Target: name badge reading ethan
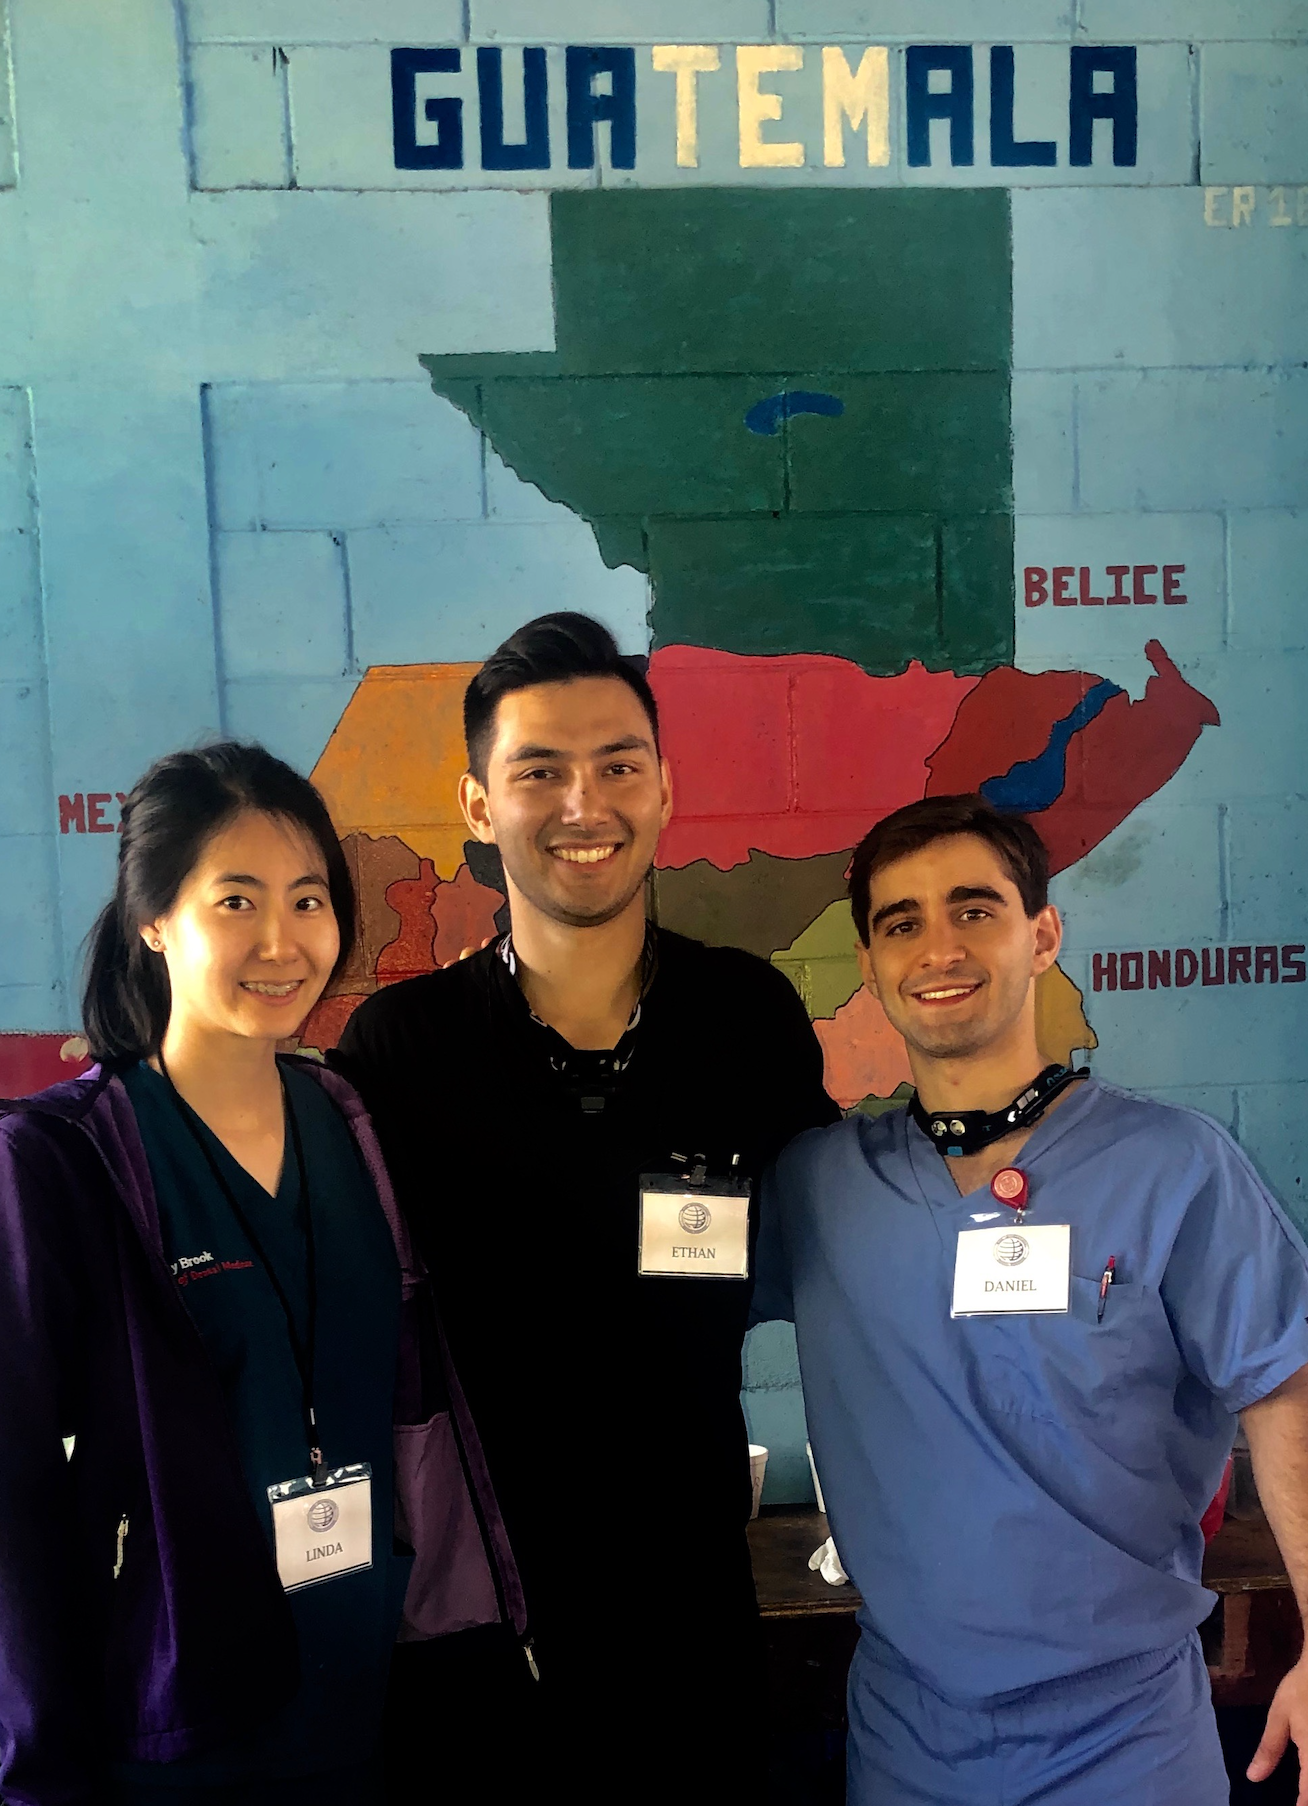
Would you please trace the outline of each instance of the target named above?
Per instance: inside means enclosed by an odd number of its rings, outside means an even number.
[[[962,1231],[958,1237],[951,1317],[1016,1313],[1066,1313],[1069,1306],[1070,1272],[1070,1226],[1066,1224],[1016,1226],[1010,1222],[999,1227]]]
[[[371,1466],[365,1462],[330,1470],[317,1488],[310,1477],[289,1480],[267,1488],[272,1511],[279,1578],[287,1592],[372,1567]]]
[[[691,1188],[684,1179],[666,1175],[642,1175],[638,1272],[644,1276],[743,1279],[749,1277],[749,1218],[750,1186],[747,1179],[712,1181]]]

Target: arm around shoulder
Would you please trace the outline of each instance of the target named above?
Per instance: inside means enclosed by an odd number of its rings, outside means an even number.
[[[352,1012],[346,1022],[336,1046],[325,1052],[325,1063],[349,1081],[371,1107],[371,1092],[375,1078],[384,1063],[382,1052],[384,1033],[379,1011],[374,1005],[379,992],[365,999]]]
[[[752,1030],[755,1039],[754,1058],[761,1064],[763,1087],[774,1127],[770,1137],[774,1155],[806,1129],[827,1126],[840,1120],[842,1112],[824,1088],[824,1052],[801,999],[784,973],[764,962],[758,962],[763,968]]]

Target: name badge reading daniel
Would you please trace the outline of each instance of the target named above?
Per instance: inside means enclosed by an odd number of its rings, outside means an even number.
[[[1070,1226],[1066,1224],[1016,1226],[1010,1222],[999,1227],[962,1231],[958,1237],[951,1317],[1016,1313],[1066,1313],[1069,1306],[1070,1272]]]
[[[286,1592],[372,1567],[371,1466],[365,1462],[331,1470],[317,1488],[310,1477],[289,1480],[267,1488],[273,1519],[278,1573]]]
[[[748,1180],[713,1181],[691,1188],[682,1179],[663,1175],[642,1175],[638,1272],[644,1276],[743,1279],[749,1277],[749,1218],[750,1186]]]

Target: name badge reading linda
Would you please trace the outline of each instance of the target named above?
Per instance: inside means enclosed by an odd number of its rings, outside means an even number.
[[[273,1519],[278,1576],[287,1592],[372,1567],[371,1466],[365,1462],[331,1470],[317,1488],[310,1477],[289,1480],[267,1488]]]
[[[741,1279],[749,1277],[749,1220],[750,1186],[747,1180],[726,1180],[690,1187],[682,1179],[660,1175],[642,1175],[638,1272],[645,1276]]]
[[[1070,1273],[1070,1225],[1064,1224],[1018,1226],[1010,1222],[997,1227],[962,1231],[958,1236],[951,1317],[1020,1313],[1066,1313],[1069,1307]]]

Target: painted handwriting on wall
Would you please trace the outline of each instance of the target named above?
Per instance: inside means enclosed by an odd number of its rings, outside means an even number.
[[[601,126],[606,131],[609,161],[614,170],[638,167],[638,52],[634,47],[526,46],[507,69],[500,45],[474,49],[475,91],[458,92],[465,69],[463,47],[395,47],[391,52],[393,165],[402,170],[462,170],[469,162],[485,171],[594,168]],[[700,167],[700,103],[709,82],[733,91],[739,168],[845,167],[850,138],[863,140],[857,152],[871,168],[890,165],[890,52],[887,46],[734,45],[654,45],[650,51],[652,74],[672,81],[675,164],[680,168]],[[1071,46],[1068,52],[1065,140],[1018,138],[1014,94],[1021,46],[909,45],[902,59],[906,162],[911,169],[932,167],[932,122],[945,124],[950,166],[971,169],[978,159],[975,57],[989,55],[989,115],[981,145],[991,168],[1057,167],[1090,167],[1105,150],[1113,166],[1132,169],[1138,160],[1137,53],[1133,46]],[[785,81],[804,70],[809,56],[820,64],[821,98],[804,103]],[[553,142],[550,91],[562,88],[564,144]],[[464,109],[476,106],[476,130],[467,129]]]
[[[1190,600],[1180,587],[1185,568],[1184,564],[1106,565],[1103,574],[1089,566],[1024,566],[1023,579],[1025,606],[1032,609],[1050,602],[1055,606],[1121,606],[1157,604],[1182,605]],[[1160,587],[1150,587],[1161,579]]]
[[[1130,991],[1187,988],[1198,983],[1201,987],[1304,982],[1308,972],[1305,943],[1184,947],[1093,954],[1092,959],[1092,987],[1094,991]]]
[[[1308,227],[1308,185],[1296,187],[1277,185],[1262,189],[1261,204],[1257,185],[1209,186],[1204,189],[1204,221],[1207,226],[1217,228],[1236,228],[1254,225],[1255,220],[1272,227]]]
[[[121,830],[121,821],[112,818],[111,810],[120,809],[126,798],[126,792],[79,792],[69,795],[58,796],[59,830],[61,834],[76,833],[113,833]]]

